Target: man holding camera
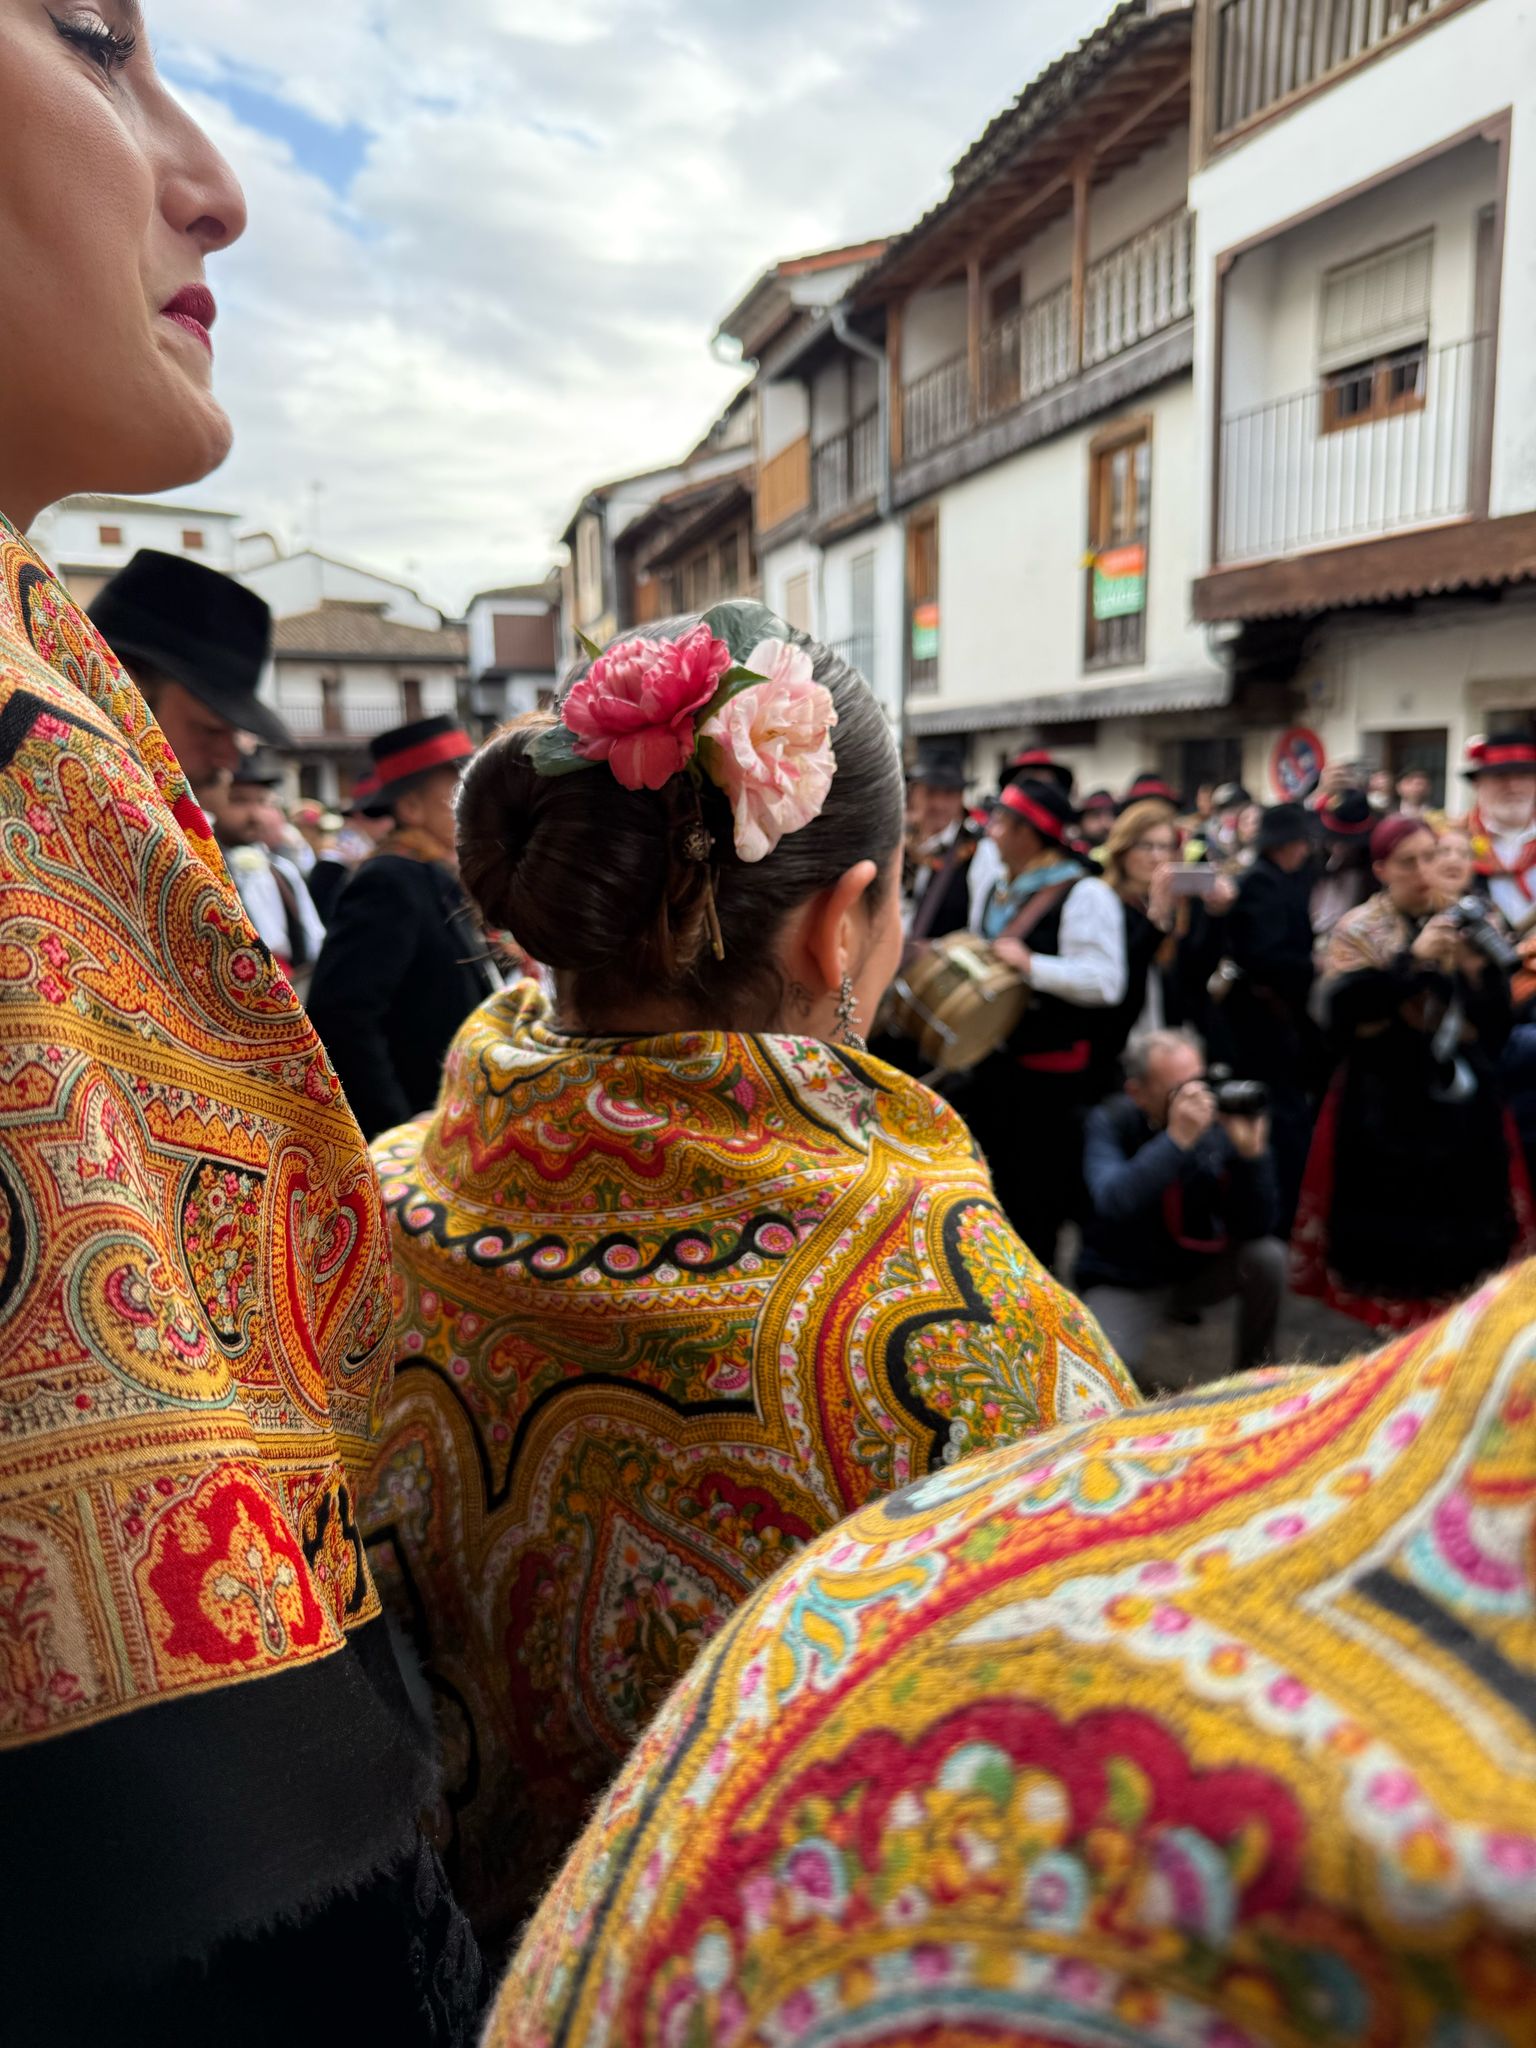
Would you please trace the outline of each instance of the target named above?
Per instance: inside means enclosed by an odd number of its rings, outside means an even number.
[[[1240,1371],[1265,1361],[1273,1346],[1286,1275],[1287,1251],[1275,1232],[1279,1198],[1262,1083],[1216,1081],[1207,1075],[1203,1046],[1190,1030],[1138,1033],[1125,1050],[1126,1089],[1089,1113],[1084,1164],[1090,1207],[1076,1274],[1076,1287],[1131,1373],[1137,1373],[1157,1324],[1236,1297],[1235,1368]]]

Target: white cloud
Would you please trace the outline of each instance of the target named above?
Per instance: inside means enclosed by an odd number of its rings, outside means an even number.
[[[591,481],[672,459],[699,434],[739,381],[705,346],[719,312],[774,257],[904,226],[943,190],[949,163],[1040,65],[1087,30],[1104,9],[1090,0],[868,0],[857,8],[789,0],[767,10],[743,0],[412,0],[151,0],[156,49],[247,185],[252,225],[242,244],[214,262],[221,388],[237,424],[237,452],[209,492],[294,537],[306,524],[311,483],[323,483],[322,542],[390,570],[412,569],[439,600],[455,605],[480,584],[543,572],[565,516]],[[365,129],[366,149],[343,194],[319,176],[348,135]]]

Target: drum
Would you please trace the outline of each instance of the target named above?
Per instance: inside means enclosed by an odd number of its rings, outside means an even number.
[[[972,1068],[1007,1041],[1033,1000],[1030,988],[1015,970],[999,960],[988,942],[962,930],[934,942],[904,969],[891,988],[889,1027],[899,1035],[915,1040],[934,1069],[950,1075]]]

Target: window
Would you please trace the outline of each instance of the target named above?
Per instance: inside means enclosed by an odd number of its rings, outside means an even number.
[[[786,623],[797,630],[809,634],[813,630],[810,574],[806,572],[789,578],[785,586],[784,614]]]
[[[1144,421],[1099,438],[1090,446],[1089,557],[1086,609],[1085,662],[1090,669],[1136,663],[1144,659],[1150,500],[1150,430]]]
[[[330,735],[340,733],[345,729],[344,706],[341,679],[334,674],[321,677],[322,711],[322,730]]]
[[[1411,771],[1420,771],[1429,777],[1430,789],[1427,801],[1431,808],[1440,808],[1446,801],[1446,782],[1448,734],[1444,728],[1421,728],[1373,734],[1366,738],[1366,748],[1392,776],[1394,784]],[[1524,724],[1524,714],[1516,714],[1512,722],[1516,730]],[[1490,719],[1488,730],[1510,729],[1496,725]]]
[[[422,682],[416,678],[401,678],[401,686],[403,713],[403,722],[408,724],[418,721],[424,716]]]
[[[1332,433],[1424,407],[1427,381],[1430,290],[1433,236],[1427,233],[1324,273],[1321,297],[1319,361],[1323,392],[1321,424],[1323,433]]]
[[[872,550],[853,557],[850,566],[850,619],[851,631],[848,660],[867,680],[871,677],[874,659],[876,594],[876,555]]]
[[[183,529],[181,536],[182,549],[188,552],[202,552],[205,547],[205,537],[203,531],[198,529]]]
[[[120,526],[103,524],[98,527],[98,543],[104,547],[120,547],[123,543],[123,531]]]
[[[909,688],[914,692],[937,690],[939,683],[940,622],[939,531],[936,512],[919,513],[909,524],[907,536],[907,570],[909,649]]]
[[[1349,365],[1326,375],[1323,390],[1322,432],[1332,433],[1399,414],[1424,409],[1427,373],[1427,342],[1412,347]]]

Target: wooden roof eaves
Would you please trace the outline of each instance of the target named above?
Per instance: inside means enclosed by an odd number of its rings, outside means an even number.
[[[1155,117],[1181,88],[1187,91],[1190,68],[1190,17],[1186,11],[1144,18],[1140,0],[1129,0],[1103,29],[1045,75],[1057,104],[1037,111],[1033,103],[1042,96],[1040,80],[998,118],[956,168],[950,193],[904,235],[894,238],[885,256],[870,267],[849,296],[860,309],[909,292],[917,281],[932,282],[949,249],[974,241],[975,207],[1002,183],[1024,191],[1045,175],[1052,186],[1061,173],[1051,167],[1093,152],[1093,131],[1117,128],[1105,115],[1124,107],[1131,114],[1118,125],[1135,133],[1138,108]],[[1002,131],[1022,124],[1023,130],[1010,145]],[[1065,65],[1073,68],[1072,83],[1056,77]],[[1169,119],[1161,125],[1164,134],[1177,124]]]

